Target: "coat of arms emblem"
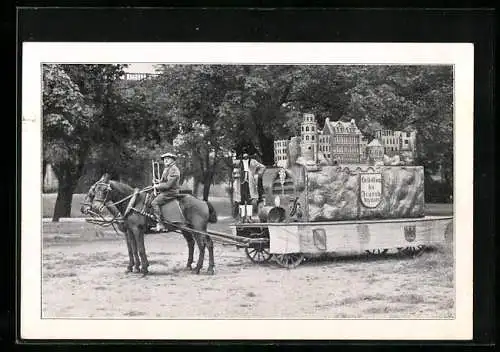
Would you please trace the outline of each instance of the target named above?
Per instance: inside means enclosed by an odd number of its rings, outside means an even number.
[[[414,225],[406,225],[408,226],[404,226],[404,234],[406,241],[411,242],[413,242],[416,238],[416,226]]]
[[[315,246],[320,250],[324,251],[327,249],[326,242],[326,234],[325,229],[321,228],[317,228],[319,229],[313,229],[313,241]]]
[[[368,208],[376,208],[381,201],[382,197],[382,173],[361,173],[360,176],[360,199],[363,205]]]

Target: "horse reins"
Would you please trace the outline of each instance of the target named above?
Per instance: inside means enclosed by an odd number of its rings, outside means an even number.
[[[99,208],[99,212],[95,212],[90,209],[86,211],[93,217],[86,219],[87,222],[104,227],[112,226],[116,233],[119,234],[115,226],[115,223],[124,221],[124,218],[117,219],[120,214],[113,215],[113,218],[108,220],[101,214],[101,210],[105,207],[109,209],[109,207],[115,206],[122,203],[127,200],[133,197],[134,194],[129,195],[118,201],[110,203],[110,201],[106,201],[108,195],[111,188],[111,184],[99,181],[94,184],[92,188],[94,188],[96,185],[103,184],[107,186],[107,191],[104,200],[100,201],[103,205]],[[144,188],[137,193],[147,192],[153,189],[153,186],[149,186]],[[81,205],[92,205],[86,202],[82,202]],[[100,217],[102,219],[96,219],[96,217]]]

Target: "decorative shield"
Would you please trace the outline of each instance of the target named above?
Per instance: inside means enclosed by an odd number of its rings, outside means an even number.
[[[416,226],[414,225],[406,225],[408,226],[404,226],[404,234],[406,241],[411,242],[413,242],[416,238]]]
[[[327,248],[326,243],[326,234],[325,229],[321,228],[317,228],[312,230],[313,232],[313,242],[317,249],[324,251],[326,251]]]
[[[360,173],[360,199],[363,205],[368,208],[376,208],[380,204],[382,197],[382,173]]]

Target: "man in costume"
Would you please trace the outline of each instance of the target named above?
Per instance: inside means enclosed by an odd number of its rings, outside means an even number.
[[[265,166],[256,160],[249,157],[248,153],[244,153],[241,160],[237,160],[233,162],[233,166],[238,169],[236,173],[239,177],[239,194],[240,200],[239,204],[240,214],[244,219],[247,218],[251,219],[253,212],[253,203],[260,198],[258,186],[259,184],[259,179],[263,174],[265,170]]]
[[[180,172],[178,168],[175,164],[177,157],[175,154],[170,153],[166,153],[161,155],[165,168],[159,180],[155,180],[153,187],[158,194],[152,202],[151,204],[153,209],[154,214],[158,222],[157,231],[165,230],[164,221],[161,209],[163,205],[176,198],[179,194],[180,182]]]

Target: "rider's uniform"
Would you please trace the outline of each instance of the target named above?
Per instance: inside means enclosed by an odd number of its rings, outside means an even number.
[[[159,220],[162,220],[161,206],[165,204],[169,201],[173,199],[179,194],[180,184],[180,172],[179,168],[175,164],[175,158],[173,163],[165,168],[157,185],[156,184],[156,188],[159,193],[151,203],[154,212],[156,216]],[[171,154],[165,154],[161,157],[167,156],[171,156]]]

